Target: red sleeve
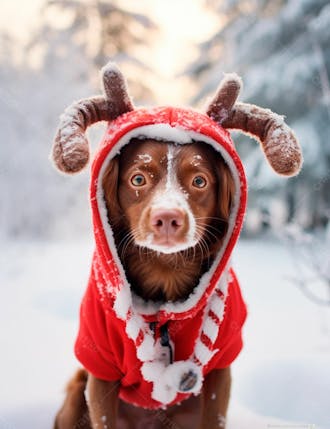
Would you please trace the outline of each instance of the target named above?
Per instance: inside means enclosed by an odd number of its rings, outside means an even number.
[[[246,319],[247,311],[235,273],[231,270],[232,280],[228,287],[228,293],[225,304],[225,314],[219,330],[219,334],[214,347],[220,351],[213,357],[208,366],[208,372],[212,369],[220,369],[228,367],[236,358],[240,352],[243,346],[242,333],[242,327]]]
[[[116,357],[110,343],[112,341],[108,337],[106,322],[106,317],[104,309],[98,295],[93,278],[91,278],[85,295],[80,308],[80,323],[79,330],[75,345],[75,355],[80,362],[91,374],[100,379],[111,381],[115,381],[122,378],[122,374],[119,370],[116,361]]]

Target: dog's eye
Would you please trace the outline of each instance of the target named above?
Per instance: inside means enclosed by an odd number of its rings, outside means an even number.
[[[207,183],[205,178],[201,176],[196,176],[193,180],[193,185],[194,187],[201,188],[205,187]]]
[[[146,181],[145,177],[141,174],[135,174],[131,179],[131,183],[135,186],[140,187],[138,186],[142,186],[146,184]]]

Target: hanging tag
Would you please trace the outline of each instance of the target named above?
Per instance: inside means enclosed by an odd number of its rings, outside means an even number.
[[[179,391],[184,392],[188,392],[192,390],[193,390],[196,385],[198,379],[198,375],[194,370],[190,369],[181,376],[181,379],[179,385]]]
[[[162,363],[166,366],[170,365],[171,361],[171,351],[169,347],[168,346],[164,346],[161,344],[161,340],[162,339],[158,338],[155,345],[155,360],[162,362]],[[174,353],[174,345],[172,341],[170,341],[173,355]]]

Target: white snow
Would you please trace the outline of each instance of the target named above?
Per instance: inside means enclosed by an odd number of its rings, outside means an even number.
[[[330,309],[316,306],[306,299],[288,279],[295,273],[288,249],[276,243],[256,240],[252,241],[241,241],[235,253],[235,265],[249,309],[249,314],[244,330],[245,345],[241,354],[233,365],[233,389],[228,418],[228,429],[264,429],[274,425],[304,427],[315,424],[316,429],[329,429],[328,399],[330,395]],[[72,373],[79,365],[73,355],[73,346],[78,326],[78,314],[80,302],[87,282],[93,245],[90,241],[72,242],[67,241],[44,243],[2,242],[0,250],[0,334],[1,354],[0,428],[39,429],[50,427],[52,420],[63,399],[64,386]]]
[[[142,160],[145,163],[150,163],[152,160],[152,158],[150,154],[139,154],[137,155],[138,159],[138,160]]]
[[[195,167],[198,167],[201,163],[202,159],[201,155],[196,155],[198,154],[194,155],[192,160],[190,164]]]
[[[219,414],[218,417],[218,427],[221,428],[225,428],[226,423],[226,419],[223,415]]]
[[[113,84],[112,80],[114,80],[116,86],[115,90],[117,93],[119,88],[121,92],[122,101],[124,102],[126,106],[131,106],[132,102],[128,92],[128,88],[126,80],[124,76],[119,68],[115,62],[109,61],[101,70],[102,83],[103,87],[103,91],[106,97],[107,98],[113,101],[113,92],[112,88]]]

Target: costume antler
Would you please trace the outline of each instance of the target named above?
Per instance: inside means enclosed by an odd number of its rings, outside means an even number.
[[[74,173],[78,172],[84,168],[88,162],[89,158],[89,145],[85,133],[87,127],[97,122],[105,120],[106,121],[112,120],[125,113],[134,109],[132,102],[128,94],[126,82],[121,72],[114,63],[109,63],[102,69],[103,87],[104,96],[97,96],[81,100],[74,103],[65,110],[63,115],[61,115],[59,127],[55,137],[52,156],[58,169],[66,173]]]
[[[227,129],[241,130],[259,140],[262,146],[266,157],[273,169],[279,174],[289,176],[296,175],[300,170],[302,163],[302,156],[300,147],[292,131],[285,123],[283,117],[272,112],[268,109],[264,109],[250,104],[236,103],[242,84],[241,79],[235,74],[227,74],[221,83],[213,99],[207,109],[207,115]],[[84,168],[89,159],[89,145],[85,135],[86,128],[99,121],[110,121],[127,112],[135,109],[128,94],[126,82],[122,74],[115,64],[110,62],[102,70],[104,95],[85,99],[74,103],[66,109],[60,120],[60,124],[55,139],[53,150],[53,158],[56,165],[61,171],[68,173],[75,173]]]
[[[242,131],[246,133],[260,141],[266,157],[275,172],[282,175],[293,176],[299,173],[302,163],[302,153],[298,142],[293,132],[284,121],[283,117],[274,113],[268,109],[264,109],[254,105],[243,103],[236,103],[242,83],[241,79],[235,74],[228,74],[224,78],[219,87],[214,98],[209,105],[207,109],[207,115],[227,129],[234,129]]]

